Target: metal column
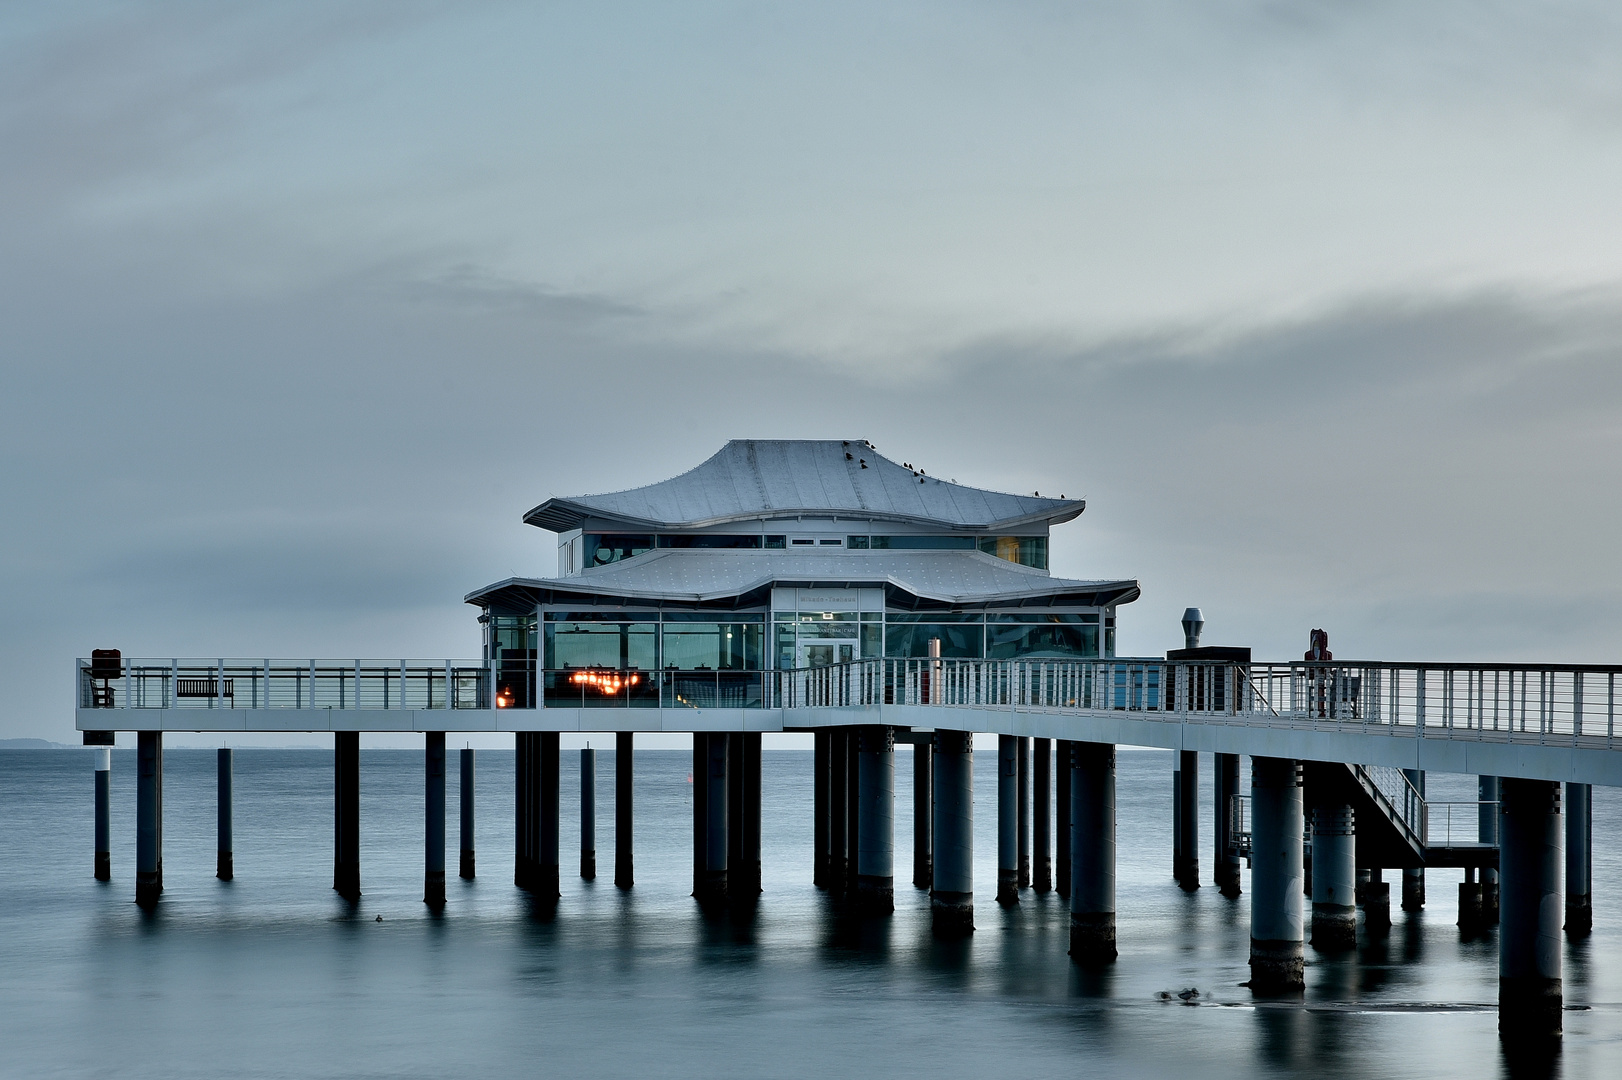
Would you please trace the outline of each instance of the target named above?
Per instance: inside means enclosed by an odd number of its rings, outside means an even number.
[[[616,734],[615,782],[615,887],[624,889],[634,887],[633,843],[634,815],[633,811],[634,737],[632,732],[621,732]]]
[[[1329,951],[1351,949],[1356,945],[1356,911],[1355,818],[1353,808],[1343,805],[1315,807],[1312,837],[1312,944],[1315,949]]]
[[[1068,899],[1071,895],[1072,861],[1071,857],[1072,787],[1072,743],[1068,740],[1056,740],[1055,799],[1055,820],[1054,840],[1055,860],[1055,887],[1060,897]]]
[[[937,730],[934,736],[934,850],[931,898],[932,930],[940,937],[957,937],[973,934],[973,734],[968,732]]]
[[[998,792],[998,873],[996,902],[1005,905],[1018,904],[1018,736],[999,735]]]
[[[334,889],[345,899],[353,901],[360,897],[359,818],[359,732],[351,731],[334,733],[335,856]]]
[[[459,814],[460,848],[459,875],[463,880],[474,880],[475,873],[475,750],[465,747],[460,751]]]
[[[1116,855],[1116,805],[1115,748],[1112,744],[1070,742],[1070,833],[1071,865],[1069,953],[1077,963],[1088,964],[1112,961],[1117,957],[1115,917]]]
[[[157,731],[138,732],[137,783],[136,903],[146,909],[154,907],[163,888],[162,863],[162,733]]]
[[[222,747],[217,750],[217,866],[216,875],[218,879],[228,881],[234,878],[233,794],[234,780],[234,751],[230,748]]]
[[[1177,881],[1184,890],[1193,891],[1200,887],[1199,847],[1198,838],[1199,806],[1199,763],[1197,751],[1179,751],[1178,796],[1176,800],[1178,850],[1181,860],[1177,873]]]
[[[1509,1042],[1538,1042],[1561,1035],[1563,1006],[1561,920],[1563,845],[1559,782],[1501,778],[1501,896],[1499,1028],[1502,1037]]]
[[[1033,769],[1032,812],[1032,884],[1036,892],[1051,892],[1053,879],[1052,842],[1051,833],[1053,817],[1052,808],[1052,739],[1036,738],[1032,740]]]
[[[913,742],[914,808],[913,883],[915,887],[928,888],[932,885],[933,834],[933,744]]]
[[[94,880],[105,882],[110,880],[110,774],[111,752],[109,747],[99,747],[95,755],[94,786],[95,841],[94,862]]]
[[[870,725],[860,728],[859,774],[860,796],[857,888],[860,905],[866,910],[887,913],[894,911],[894,728],[882,725]]]
[[[1031,820],[1032,794],[1031,757],[1031,737],[1017,737],[1017,810],[1016,819],[1017,841],[1017,886],[1022,889],[1032,887],[1031,866],[1032,825]]]
[[[1214,755],[1213,774],[1215,795],[1213,808],[1214,834],[1213,862],[1215,883],[1223,896],[1236,897],[1241,894],[1241,859],[1233,844],[1231,834],[1233,798],[1239,794],[1240,760],[1237,754],[1218,753]]]
[[[1251,988],[1260,994],[1303,989],[1303,919],[1302,900],[1304,811],[1301,767],[1296,760],[1252,757],[1252,845]]]
[[[818,888],[826,888],[828,883],[829,833],[830,733],[825,729],[818,729],[813,734],[813,812],[814,824],[813,885]]]
[[[1403,911],[1417,911],[1422,909],[1426,901],[1425,872],[1423,867],[1409,867],[1403,869],[1401,906]],[[1424,770],[1403,769],[1402,772],[1422,799],[1426,795]]]
[[[595,828],[596,820],[596,751],[589,747],[580,750],[580,877],[585,880],[595,880],[596,874]]]
[[[1592,931],[1592,797],[1590,784],[1569,783],[1565,784],[1566,870],[1565,930],[1574,937],[1585,936]]]
[[[425,870],[424,903],[435,910],[445,905],[446,792],[446,737],[444,732],[425,732]]]

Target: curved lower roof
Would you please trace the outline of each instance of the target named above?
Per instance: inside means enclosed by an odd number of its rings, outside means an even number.
[[[1107,606],[1131,602],[1141,594],[1137,580],[1089,581],[1058,578],[975,551],[843,551],[837,554],[664,549],[564,578],[548,579],[511,578],[468,594],[466,603],[517,610],[532,610],[537,603],[640,603],[727,608],[765,606],[772,587],[841,588],[884,587],[891,606],[910,608]]]
[[[1085,510],[1085,501],[995,492],[944,481],[879,455],[865,440],[732,440],[704,463],[672,479],[621,492],[549,499],[524,515],[528,524],[559,532],[580,528],[588,520],[612,521],[634,528],[693,528],[801,514],[831,515],[922,524],[977,531],[1057,524],[1073,519]]]

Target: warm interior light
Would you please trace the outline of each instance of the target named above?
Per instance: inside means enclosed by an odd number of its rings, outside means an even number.
[[[640,683],[640,674],[610,671],[578,671],[571,676],[571,681],[577,685],[593,687],[605,696],[615,696],[628,687],[632,687]]]

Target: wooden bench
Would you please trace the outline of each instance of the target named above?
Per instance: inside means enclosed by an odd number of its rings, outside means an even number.
[[[175,694],[176,698],[210,698],[221,697],[234,700],[234,680],[229,678],[223,680],[224,690],[223,695],[218,691],[221,680],[211,677],[188,678],[182,677],[175,680],[176,689]]]

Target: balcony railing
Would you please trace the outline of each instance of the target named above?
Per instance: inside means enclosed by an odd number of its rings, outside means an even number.
[[[148,709],[373,709],[415,710],[489,708],[491,703],[490,672],[482,661],[280,660],[127,659],[113,660],[78,661],[79,708]]]

